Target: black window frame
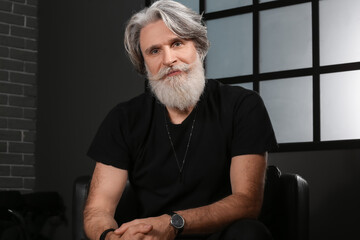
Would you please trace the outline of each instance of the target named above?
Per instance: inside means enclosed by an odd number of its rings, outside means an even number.
[[[320,140],[321,133],[320,122],[320,75],[323,74],[360,70],[360,62],[352,62],[332,65],[320,66],[320,43],[319,32],[320,28],[319,19],[319,0],[280,0],[263,3],[259,3],[259,0],[254,0],[252,5],[235,8],[207,13],[205,12],[206,6],[206,0],[199,0],[199,7],[200,13],[204,13],[203,16],[204,21],[211,20],[248,13],[252,13],[253,19],[253,74],[247,75],[216,79],[225,84],[248,83],[252,83],[254,91],[259,92],[259,86],[261,81],[308,76],[312,76],[313,86],[313,141],[305,142],[280,143],[277,152],[308,151],[342,149],[349,149],[360,148],[360,139],[325,141]],[[312,67],[272,72],[260,73],[259,67],[260,65],[259,46],[260,42],[259,38],[260,12],[267,10],[301,4],[311,2],[312,28]],[[152,0],[145,0],[146,7],[151,4]]]

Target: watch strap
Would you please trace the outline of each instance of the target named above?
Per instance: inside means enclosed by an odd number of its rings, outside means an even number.
[[[115,231],[115,229],[111,228],[106,230],[100,235],[100,236],[99,240],[105,240],[106,236],[109,232]]]
[[[176,232],[176,236],[179,236],[182,232],[184,228],[183,226],[182,228],[178,229],[177,234]]]
[[[171,216],[171,217],[176,214],[175,212],[171,211],[167,212],[166,214]]]

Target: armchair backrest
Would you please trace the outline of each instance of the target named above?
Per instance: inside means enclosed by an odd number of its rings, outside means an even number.
[[[81,176],[76,179],[74,183],[73,189],[72,208],[72,239],[75,240],[86,240],[87,238],[84,232],[83,223],[84,221],[83,216],[83,212],[85,205],[88,193],[91,177],[89,176]]]
[[[270,230],[275,240],[309,240],[309,194],[308,183],[300,175],[287,173],[282,174],[278,168],[274,166],[269,166],[267,170],[263,205],[261,214],[259,218]]]

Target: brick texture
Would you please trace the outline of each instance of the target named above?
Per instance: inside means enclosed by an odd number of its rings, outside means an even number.
[[[1,129],[7,128],[7,119],[5,118],[0,118],[0,129],[3,128]]]
[[[36,18],[31,17],[27,17],[26,20],[26,26],[32,28],[37,28],[38,26],[38,22]]]
[[[9,49],[6,47],[0,47],[0,57],[4,57],[5,58],[9,57]]]
[[[9,96],[5,95],[0,94],[0,105],[6,105],[8,102],[8,97]]]
[[[1,166],[0,164],[0,176],[10,176],[10,166]]]
[[[7,71],[4,71],[0,70],[0,81],[8,81],[9,77],[9,75]]]
[[[32,74],[24,73],[23,73],[14,72],[10,73],[10,81],[16,83],[22,83],[35,85],[36,83],[36,75]]]
[[[13,11],[14,13],[23,14],[27,16],[32,16],[36,17],[37,15],[37,9],[36,7],[22,4],[14,4],[14,8]]]
[[[36,138],[36,132],[32,131],[24,131],[23,134],[23,141],[26,142],[35,142]]]
[[[25,49],[33,50],[37,50],[38,48],[37,41],[29,39],[28,38],[25,42]]]
[[[21,131],[7,130],[0,130],[0,140],[9,141],[21,141],[22,137],[22,133]]]
[[[38,0],[0,0],[0,190],[19,190],[23,192],[29,192],[33,191],[35,183],[35,164],[36,160],[35,156],[36,136],[37,88],[38,28]]]
[[[35,148],[33,143],[23,143],[13,142],[9,142],[9,152],[20,153],[34,153]]]
[[[4,93],[13,94],[22,95],[23,93],[23,86],[21,85],[9,83],[0,82],[0,93]]]
[[[36,110],[34,109],[24,109],[24,118],[27,119],[36,119]]]
[[[34,167],[32,166],[14,166],[12,167],[11,168],[11,176],[30,177],[34,177]]]
[[[35,178],[24,178],[24,187],[28,189],[33,189],[35,185]]]
[[[35,120],[17,119],[9,119],[7,124],[10,129],[25,130],[36,130],[36,122]]]
[[[20,189],[24,188],[23,179],[24,178],[18,177],[0,177],[0,189]]]
[[[24,163],[23,159],[23,155],[22,154],[4,153],[0,153],[0,164],[22,164]]]
[[[7,142],[0,142],[0,153],[3,152],[7,152]]]
[[[4,12],[0,12],[0,22],[5,23],[17,25],[24,25],[25,21],[25,17],[20,15],[16,15],[11,13]]]
[[[19,118],[23,117],[23,110],[21,108],[11,107],[4,106],[0,106],[0,115],[3,117],[14,117]]]
[[[36,63],[26,62],[25,63],[25,72],[35,74],[37,70],[37,65]]]
[[[9,25],[1,23],[0,24],[0,33],[7,34],[9,33],[9,29],[10,29]]]
[[[23,61],[13,60],[4,59],[0,59],[0,65],[3,70],[18,71],[23,71],[25,63]]]
[[[36,107],[36,102],[34,97],[26,97],[10,96],[10,105],[14,106],[25,107],[32,107],[32,108]]]
[[[0,2],[0,10],[5,11],[6,11],[10,12],[12,8],[12,4],[11,2],[1,1]]]
[[[23,160],[24,164],[33,165],[35,162],[35,157],[36,156],[32,155],[28,154],[30,155],[24,155],[24,159]]]
[[[6,36],[0,35],[0,46],[4,46],[18,48],[24,48],[25,46],[25,39],[23,38],[16,37],[10,36]]]
[[[36,39],[38,34],[36,30],[37,29],[23,27],[13,26],[11,26],[11,31],[12,35],[19,37],[29,38]]]
[[[10,53],[10,57],[14,59],[26,61],[36,62],[37,56],[37,52],[33,51],[22,50],[16,49],[11,49]]]

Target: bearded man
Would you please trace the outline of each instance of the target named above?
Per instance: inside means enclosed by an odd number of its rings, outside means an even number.
[[[210,239],[272,239],[266,227],[256,220],[261,210],[266,166],[266,152],[277,144],[265,106],[258,94],[240,87],[232,87],[213,80],[205,80],[203,62],[209,47],[206,28],[202,23],[201,16],[179,3],[168,0],[161,0],[132,16],[128,23],[125,34],[125,46],[130,58],[138,72],[148,77],[150,90],[133,99],[118,105],[109,113],[101,125],[87,154],[96,161],[88,198],[84,213],[85,232],[90,239]],[[139,201],[140,217],[118,226],[114,218],[115,210],[128,179],[134,188]]]

